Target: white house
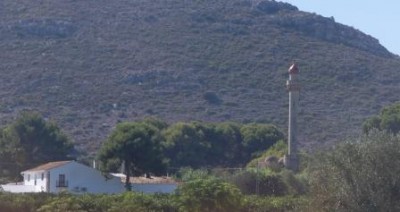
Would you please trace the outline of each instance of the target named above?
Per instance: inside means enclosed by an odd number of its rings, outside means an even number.
[[[71,193],[119,193],[125,190],[120,178],[112,176],[106,178],[100,171],[73,161],[59,161],[57,162],[50,162],[22,172],[24,180],[22,183],[2,185],[3,190],[16,193],[31,192],[42,192],[57,193],[63,191],[67,191]]]

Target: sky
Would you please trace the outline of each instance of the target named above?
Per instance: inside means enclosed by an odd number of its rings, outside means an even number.
[[[379,40],[380,44],[382,45],[391,52],[400,56],[400,0],[386,0],[382,1],[370,0],[280,0],[286,2],[298,7],[300,11],[312,12],[327,17],[334,17],[335,21],[355,28]]]

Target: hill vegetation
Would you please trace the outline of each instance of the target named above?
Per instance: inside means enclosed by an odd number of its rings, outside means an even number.
[[[74,195],[62,192],[57,194],[40,193],[36,194],[13,194],[2,191],[0,185],[0,210],[5,211],[333,211],[398,211],[400,207],[398,202],[400,182],[400,136],[391,131],[391,127],[399,124],[394,122],[385,129],[380,129],[381,125],[372,126],[368,119],[363,126],[368,126],[366,133],[356,139],[351,139],[338,145],[327,151],[322,151],[312,154],[302,154],[302,165],[298,174],[285,169],[276,169],[268,167],[259,167],[240,169],[180,169],[173,177],[181,182],[175,192],[168,194],[146,194],[129,191],[122,194],[102,195],[85,194],[79,195]],[[113,134],[122,134],[121,130],[128,133],[144,137],[138,131],[144,132],[148,130],[139,127],[147,127],[166,126],[153,120],[135,124],[127,123],[119,125]],[[384,124],[388,113],[397,118],[400,111],[397,110],[399,103],[385,108],[373,119],[382,119]],[[279,151],[281,143],[277,142],[275,147],[268,149],[271,153]],[[115,137],[110,137],[118,147],[121,142]],[[132,127],[131,131],[124,130],[128,124]],[[148,123],[148,126],[140,126]]]
[[[365,118],[377,112],[381,107],[397,100],[400,89],[398,85],[400,60],[379,44],[378,40],[355,29],[335,22],[333,18],[328,18],[300,11],[293,5],[272,1],[239,0],[193,1],[161,0],[150,1],[140,0],[123,0],[117,1],[97,0],[77,1],[47,0],[1,0],[0,5],[0,87],[0,118],[2,126],[8,124],[20,111],[35,110],[56,121],[81,150],[95,153],[117,122],[141,119],[146,116],[156,116],[171,123],[190,120],[215,121],[227,121],[271,123],[285,129],[287,117],[287,95],[284,87],[287,76],[286,71],[292,60],[296,60],[300,68],[303,87],[300,101],[299,128],[301,145],[307,149],[329,144],[346,136],[361,132],[360,127]]]

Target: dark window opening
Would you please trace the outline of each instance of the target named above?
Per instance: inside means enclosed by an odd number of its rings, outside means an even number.
[[[68,187],[68,182],[65,177],[65,174],[60,174],[58,180],[56,182],[56,187]]]

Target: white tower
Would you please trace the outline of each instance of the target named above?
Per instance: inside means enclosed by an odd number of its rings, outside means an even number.
[[[288,152],[285,158],[284,162],[286,167],[294,171],[297,171],[299,167],[299,162],[297,152],[298,152],[297,145],[297,110],[299,98],[300,85],[298,79],[299,69],[295,63],[290,66],[289,71],[289,79],[286,84],[289,95],[289,109],[288,132]]]

